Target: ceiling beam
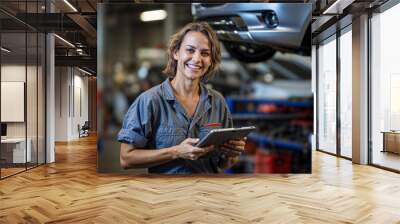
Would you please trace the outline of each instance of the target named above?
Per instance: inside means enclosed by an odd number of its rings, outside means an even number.
[[[55,56],[55,65],[58,66],[74,66],[87,67],[91,69],[92,71],[96,71],[97,65],[97,59],[89,56]]]
[[[86,18],[79,14],[68,14],[67,16],[83,29],[89,36],[90,38],[91,39],[86,41],[91,41],[91,46],[96,46],[97,36],[97,32],[95,28],[88,22]]]

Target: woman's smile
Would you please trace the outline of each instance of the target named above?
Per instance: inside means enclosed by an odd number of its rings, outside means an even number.
[[[187,63],[186,65],[190,70],[195,71],[200,71],[202,68],[202,66],[195,64]]]

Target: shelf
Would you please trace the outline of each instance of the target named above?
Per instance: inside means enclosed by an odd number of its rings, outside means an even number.
[[[232,119],[237,120],[287,120],[294,119],[305,118],[309,115],[299,114],[298,114],[278,113],[234,113],[236,114],[232,114]]]
[[[278,106],[296,107],[307,108],[313,108],[313,101],[311,100],[294,101],[292,100],[279,100],[267,99],[259,98],[239,97],[235,97],[229,96],[231,97],[226,97],[226,101],[231,110],[232,108],[233,110],[233,104],[238,103],[243,103],[264,104],[272,104]]]
[[[305,146],[305,144],[291,142],[286,140],[278,139],[274,140],[266,136],[256,133],[251,133],[248,135],[248,139],[254,141],[259,145],[271,146],[271,145],[279,149],[285,149],[300,152],[304,152]]]

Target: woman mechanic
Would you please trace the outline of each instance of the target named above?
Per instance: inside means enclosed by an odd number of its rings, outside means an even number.
[[[231,166],[238,161],[240,154],[244,151],[245,139],[230,140],[217,148],[212,145],[203,148],[195,147],[196,143],[212,129],[233,127],[232,120],[225,101],[222,95],[216,91],[205,86],[203,82],[209,80],[220,64],[221,58],[220,45],[215,33],[207,23],[190,23],[171,37],[168,49],[168,61],[164,73],[169,76],[164,82],[144,92],[133,102],[125,116],[122,128],[118,135],[118,139],[121,143],[120,152],[120,163],[123,168],[148,168],[149,173],[176,174],[209,173],[217,173]]]

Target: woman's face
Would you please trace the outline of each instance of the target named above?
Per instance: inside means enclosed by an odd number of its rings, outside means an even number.
[[[201,32],[189,31],[185,36],[178,51],[174,55],[174,59],[177,60],[177,75],[182,75],[186,78],[192,80],[200,79],[207,71],[211,64],[211,50],[210,50],[208,38]]]

